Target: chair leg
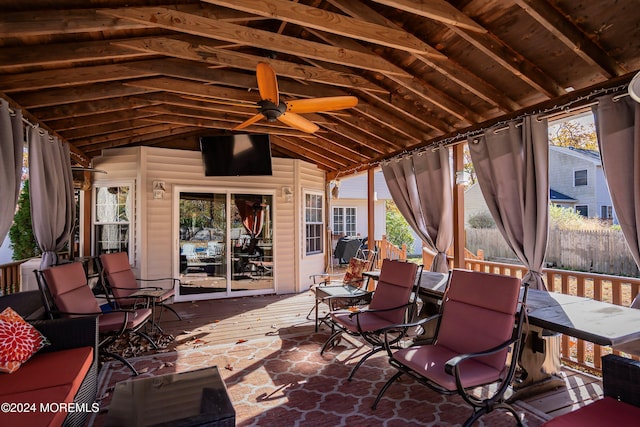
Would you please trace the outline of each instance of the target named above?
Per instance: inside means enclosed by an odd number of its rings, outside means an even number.
[[[170,311],[176,316],[178,320],[183,320],[179,313],[172,307],[170,305],[162,304],[161,305],[162,307],[169,310]]]
[[[117,354],[103,350],[101,350],[100,353],[108,357],[110,357],[119,361],[129,368],[132,372],[133,376],[138,376],[139,374],[135,368],[131,364],[131,363],[121,356]]]
[[[517,423],[518,427],[524,427],[517,412],[511,405],[504,403],[499,403],[494,406],[484,405],[486,406],[478,407],[474,408],[474,411],[470,417],[464,422],[463,427],[471,427],[478,419],[484,415],[497,409],[502,409],[506,410],[511,413],[514,417]]]
[[[372,409],[375,410],[380,400],[384,394],[391,385],[394,382],[400,378],[403,374],[403,372],[399,371],[398,371],[386,382],[378,394],[372,406]]]
[[[322,348],[320,353],[322,356],[324,352],[330,347],[335,347],[340,340],[341,336],[343,332],[342,330],[338,330],[334,332],[333,332],[329,338],[325,343]]]
[[[139,330],[133,332],[143,337],[152,344],[152,345],[156,350],[159,348],[156,342],[148,335],[146,333]]]
[[[378,352],[384,349],[383,347],[375,347],[367,353],[362,357],[360,359],[351,371],[349,376],[347,381],[351,381],[355,373],[366,360],[373,355]]]

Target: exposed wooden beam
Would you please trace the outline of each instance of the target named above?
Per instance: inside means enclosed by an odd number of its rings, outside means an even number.
[[[119,98],[148,92],[151,90],[137,87],[126,86],[118,82],[108,82],[104,83],[74,87],[50,89],[34,92],[20,93],[15,95],[15,99],[26,108],[36,108],[81,102],[82,101],[92,101],[110,98]]]
[[[76,118],[102,113],[117,111],[127,111],[131,109],[157,104],[157,102],[140,99],[136,99],[131,97],[124,97],[116,100],[108,99],[79,102],[71,104],[51,106],[32,110],[42,120],[46,121],[70,118]]]
[[[87,143],[87,153],[97,155],[104,149],[127,146],[138,145],[148,141],[153,141],[167,137],[174,137],[183,134],[188,134],[194,132],[201,131],[201,129],[190,127],[173,126],[168,128],[150,126],[147,133],[141,133],[137,135],[123,135],[119,138],[107,141],[91,141]],[[157,129],[154,131],[150,130],[152,129]]]
[[[441,74],[449,80],[454,82],[463,88],[489,104],[497,107],[504,111],[514,111],[522,106],[508,97],[503,93],[465,68],[450,58],[446,57],[439,59],[433,57],[414,54],[411,56]],[[399,24],[392,21],[380,13],[371,8],[367,5],[359,1],[347,0],[326,0],[330,3],[344,12],[352,16],[371,22],[391,27],[402,28]],[[435,49],[425,43],[428,48]]]
[[[132,131],[138,128],[148,126],[148,122],[143,119],[136,118],[136,119],[121,120],[121,121],[79,128],[61,132],[64,137],[71,142],[75,140],[79,140],[94,137],[101,135],[106,135],[118,132]]]
[[[479,33],[485,33],[487,30],[466,15],[444,0],[372,0],[378,3],[418,15],[445,24],[454,26]]]
[[[151,28],[153,24],[136,23],[126,20],[106,16],[97,13],[95,9],[68,9],[66,10],[51,10],[35,12],[34,11],[24,12],[3,13],[2,20],[0,20],[0,37],[28,37],[58,34],[68,34],[104,31],[118,31]]]
[[[80,140],[74,141],[74,144],[79,147],[85,147],[89,146],[86,150],[93,150],[97,147],[106,147],[101,144],[107,144],[113,141],[119,141],[126,140],[132,142],[137,138],[152,134],[159,132],[170,132],[184,128],[184,126],[171,124],[161,124],[149,125],[147,122],[146,126],[138,127],[134,129],[126,129],[116,132],[89,137]]]
[[[24,91],[40,90],[57,87],[68,87],[101,82],[118,81],[160,75],[160,69],[151,70],[131,67],[127,65],[115,64],[111,65],[104,65],[67,68],[9,75],[3,76],[0,80],[0,89],[8,93]]]
[[[277,0],[265,0],[261,1],[247,0],[203,0],[206,2],[258,15],[328,32],[335,34],[380,45],[424,55],[433,55],[441,58],[445,55],[431,49],[425,50],[423,43],[415,37],[404,31],[356,19],[343,15],[297,3],[289,1]]]
[[[588,38],[573,25],[557,10],[545,1],[529,0],[515,0],[515,3],[525,11],[559,40],[572,50],[576,54],[588,63],[598,68],[604,77],[608,77],[619,76],[625,74],[629,71],[619,64],[600,47]]]
[[[258,62],[265,62],[270,64],[278,75],[292,78],[308,82],[322,83],[327,85],[351,88],[357,87],[379,93],[389,93],[387,91],[356,74],[339,72],[304,65],[281,60],[277,60],[243,53],[236,52],[209,45],[197,40],[183,36],[176,36],[172,37],[155,37],[134,39],[116,42],[121,46],[152,54],[159,54],[194,61],[200,61],[211,64],[223,65],[255,72]],[[215,81],[216,71],[209,70],[211,80]],[[142,61],[138,65],[133,62],[133,66],[145,66]],[[254,78],[251,87],[257,86]]]
[[[56,120],[52,120],[46,121],[49,125],[61,132],[68,130],[78,129],[112,123],[120,122],[126,120],[130,120],[152,116],[157,113],[146,111],[142,108],[139,109],[129,109],[117,111],[102,113],[88,115],[79,120],[75,117]]]
[[[251,46],[269,50],[274,50],[289,54],[332,62],[352,67],[402,75],[408,75],[403,70],[393,67],[375,55],[368,55],[357,52],[348,51],[323,44],[299,39],[239,25],[220,21],[207,17],[178,11],[173,9],[157,7],[137,8],[128,7],[117,9],[102,10],[99,12],[144,23],[152,22],[158,27],[209,38],[245,44]]]
[[[104,41],[47,44],[31,46],[27,49],[23,47],[14,47],[0,48],[0,72],[5,73],[23,72],[30,67],[52,66],[65,67],[84,64],[88,61],[101,61],[113,59],[128,60],[139,59],[151,56],[151,54],[135,50],[119,47]]]
[[[313,147],[313,149],[308,149],[300,150],[300,142],[292,138],[284,137],[279,135],[272,139],[272,142],[295,154],[296,152],[296,157],[312,162],[321,164],[327,169],[332,170],[347,166],[349,162],[345,162],[330,152],[317,146]]]

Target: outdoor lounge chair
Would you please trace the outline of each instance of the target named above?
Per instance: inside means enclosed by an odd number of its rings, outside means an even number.
[[[373,347],[363,356],[362,356],[347,378],[351,380],[358,369],[369,357],[384,349],[384,332],[389,327],[410,321],[415,314],[418,299],[417,295],[422,269],[418,264],[403,261],[384,259],[378,283],[368,308],[364,309],[330,311],[328,322],[332,329],[332,333],[321,349],[321,354],[338,343],[343,333],[362,338]],[[410,328],[402,326],[394,329],[393,338],[388,344],[393,347],[399,343],[405,336]],[[392,334],[388,331],[387,336]]]
[[[125,310],[112,310],[108,312],[102,312],[98,302],[87,282],[87,278],[82,263],[74,262],[51,267],[35,273],[45,309],[49,318],[63,317],[98,316],[98,330],[102,337],[98,346],[100,354],[119,360],[131,369],[134,375],[139,375],[134,367],[124,358],[117,354],[107,351],[106,348],[119,337],[125,333],[132,332],[141,336],[150,342],[154,348],[158,348],[154,340],[141,330],[151,318],[152,310],[148,308],[144,308]]]
[[[483,415],[495,409],[506,409],[514,415],[519,426],[523,425],[514,409],[505,402],[504,396],[515,374],[516,363],[507,363],[508,353],[512,347],[512,360],[517,360],[521,345],[521,333],[525,312],[525,304],[528,286],[525,284],[522,300],[520,302],[521,280],[514,277],[457,269],[452,271],[449,286],[444,296],[441,313],[409,325],[416,326],[429,321],[439,320],[435,338],[432,344],[413,346],[395,351],[385,342],[390,364],[399,370],[382,387],[373,405],[374,410],[384,393],[402,374],[408,374],[437,392],[448,395],[459,394],[473,409],[471,416],[465,421],[464,426],[470,426]],[[472,394],[472,389],[495,383],[498,387],[492,392],[487,390],[488,396],[479,397]]]
[[[123,308],[134,307],[138,307],[141,302],[144,306],[149,298],[152,304],[171,311],[178,319],[182,320],[181,316],[170,306],[165,303],[175,295],[175,284],[180,280],[173,278],[149,279],[137,279],[134,274],[130,266],[127,253],[123,252],[116,253],[103,254],[98,258],[100,272],[107,296],[114,296],[109,300],[117,307]],[[171,281],[172,287],[169,289],[163,289],[162,287],[142,286],[143,282],[152,283],[162,281]]]

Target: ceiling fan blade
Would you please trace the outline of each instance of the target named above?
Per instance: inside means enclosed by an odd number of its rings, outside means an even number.
[[[330,97],[294,100],[286,102],[287,107],[287,111],[295,113],[306,113],[330,111],[339,110],[353,107],[357,105],[358,99],[353,96],[339,96],[335,97]]]
[[[236,126],[231,129],[233,130],[237,130],[245,128],[255,123],[264,117],[262,113],[258,113],[249,119]]]
[[[260,95],[262,100],[268,100],[277,105],[279,104],[279,96],[277,80],[275,72],[269,64],[263,62],[259,62],[256,70],[257,82]]]
[[[286,112],[278,117],[278,120],[290,126],[300,130],[307,133],[313,133],[319,129],[317,125],[297,114],[290,112]]]

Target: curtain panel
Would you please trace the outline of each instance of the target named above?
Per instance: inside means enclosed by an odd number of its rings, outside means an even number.
[[[625,97],[614,100],[613,96],[609,95],[598,98],[597,103],[593,108],[597,135],[603,166],[604,172],[615,212],[627,244],[636,263],[640,266],[640,104],[634,101],[629,97]],[[640,299],[636,298],[632,305],[640,309]]]
[[[63,143],[56,137],[51,137],[46,131],[32,126],[28,132],[30,190],[31,212],[34,235],[42,252],[41,270],[57,263],[57,252],[63,249],[71,234],[75,218],[75,205],[69,146]]]
[[[547,121],[536,117],[528,116],[522,120],[510,122],[505,129],[501,126],[488,129],[481,136],[469,138],[468,145],[481,191],[498,228],[509,245],[520,260],[529,270],[523,279],[532,289],[546,289],[541,273],[547,244],[549,213],[548,146],[548,136]]]
[[[24,145],[24,128],[22,120],[22,113],[19,109],[12,114],[9,110],[9,105],[7,101],[0,99],[0,244],[3,242],[12,224],[20,191]]]
[[[382,170],[391,195],[399,210],[416,233],[432,251],[437,253],[429,270],[439,272],[448,272],[448,265],[446,252],[453,242],[453,196],[451,166],[449,160],[449,149],[442,148],[435,151],[429,150],[409,155],[383,163]]]

